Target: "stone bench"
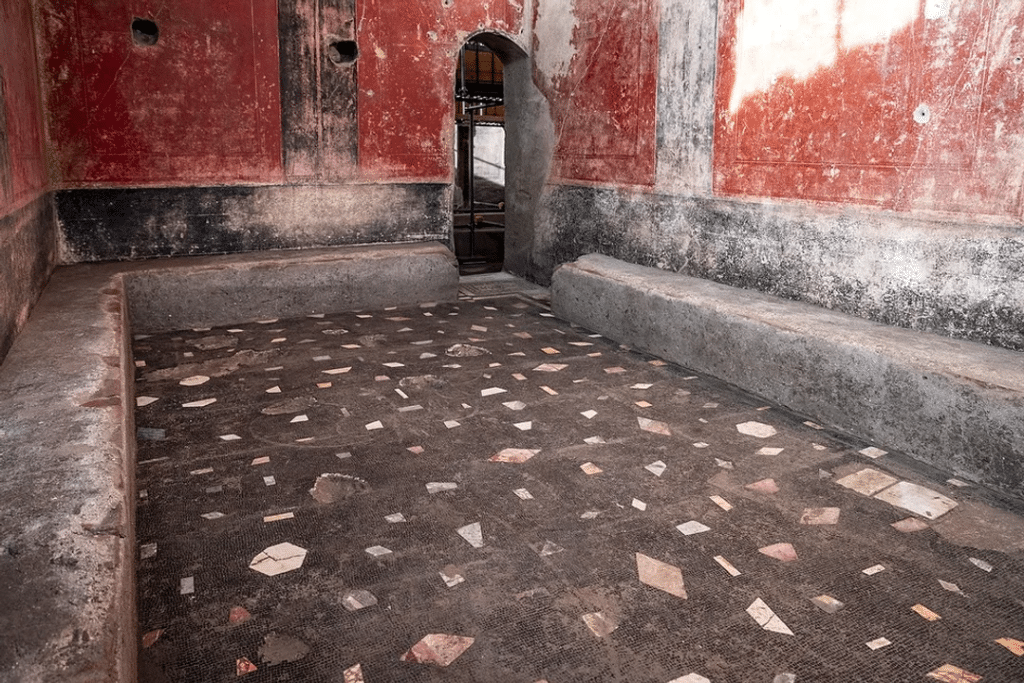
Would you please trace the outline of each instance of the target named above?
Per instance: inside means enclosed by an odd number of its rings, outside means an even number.
[[[0,681],[136,683],[138,639],[135,602],[134,373],[130,341],[132,333],[212,326],[258,319],[457,300],[458,270],[452,253],[439,244],[410,244],[283,252],[66,267],[56,271],[0,369],[0,587],[4,603],[0,613]]]
[[[1024,493],[1024,353],[884,325],[821,308],[651,268],[633,265],[600,255],[587,255],[556,270],[552,282],[552,306],[556,315],[632,347],[720,379],[803,414],[824,425],[871,440],[883,448],[898,451],[967,480],[992,487],[1020,500]]]

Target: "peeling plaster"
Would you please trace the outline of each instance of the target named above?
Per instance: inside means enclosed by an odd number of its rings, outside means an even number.
[[[570,74],[570,67],[577,54],[577,48],[574,38],[576,30],[580,27],[580,22],[575,13],[576,0],[560,0],[556,2],[544,3],[544,9],[537,7],[533,32],[535,47],[535,64],[539,73],[552,85]]]

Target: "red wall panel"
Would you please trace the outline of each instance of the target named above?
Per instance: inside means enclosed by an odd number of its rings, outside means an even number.
[[[1024,150],[1024,130],[1019,113],[1024,105],[1023,70],[1016,60],[1024,48],[1019,29],[1024,23],[1024,9],[1017,3],[975,0],[947,3],[945,13],[926,19],[924,2],[899,0],[885,6],[877,0],[846,0],[820,4],[817,12],[792,25],[794,43],[786,50],[788,26],[778,18],[801,3],[773,0],[724,0],[721,6],[716,103],[714,186],[716,193],[870,204],[897,210],[923,209],[1019,216],[1021,212],[1021,155]],[[880,9],[871,19],[883,34],[871,37],[856,20],[858,10]],[[751,24],[751,13],[768,7],[778,15],[762,25]],[[760,41],[761,51],[747,47]]]
[[[655,178],[658,51],[658,26],[657,3],[653,0],[574,0],[572,7],[576,22],[571,41],[574,52],[565,74],[540,80],[551,105],[556,134],[552,179],[640,186],[652,186]],[[542,43],[534,47],[539,50],[552,49]],[[536,10],[543,13],[545,5],[540,5]]]
[[[171,3],[149,0],[49,0],[43,8],[50,136],[61,176],[66,185],[97,184],[187,184],[245,181],[275,181],[281,178],[281,124],[277,38],[277,3],[273,0],[181,0]],[[143,47],[134,43],[130,26],[135,17],[151,19],[160,27],[157,44]]]
[[[0,214],[6,213],[4,209],[15,206],[38,195],[48,184],[43,154],[40,102],[37,82],[31,6],[28,0],[4,0],[0,5],[0,64],[0,116],[5,117],[0,123],[0,142],[5,148],[0,150]]]
[[[453,157],[452,140],[454,125],[453,95],[458,51],[470,34],[484,28],[518,35],[522,26],[522,7],[508,0],[493,0],[489,2],[443,2],[439,0],[361,0],[358,4],[357,39],[360,51],[358,116],[359,128],[359,160],[362,173],[366,178],[401,178],[447,182],[451,179]]]

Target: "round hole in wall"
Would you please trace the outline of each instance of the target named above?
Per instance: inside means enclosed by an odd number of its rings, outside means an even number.
[[[1013,63],[1016,65],[1020,65],[1024,60],[1021,56],[1018,56],[1013,59]]]
[[[925,124],[929,122],[931,114],[930,109],[927,104],[921,104],[913,111],[913,119],[919,124]]]
[[[136,44],[142,46],[151,46],[157,43],[159,35],[159,30],[157,24],[151,20],[139,18],[135,18],[131,25],[133,41]]]
[[[344,64],[354,62],[358,56],[358,48],[355,41],[347,40],[330,41],[327,50],[327,56],[334,64]]]

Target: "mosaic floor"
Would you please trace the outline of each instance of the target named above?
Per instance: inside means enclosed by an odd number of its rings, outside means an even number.
[[[552,317],[542,301],[503,292],[501,296],[433,306],[249,323],[136,338],[137,371],[139,599],[141,681],[367,681],[720,683],[840,681],[1024,681],[1024,543],[1012,545],[1020,517],[994,510],[1011,544],[954,542],[944,528],[973,527],[984,492],[921,469],[875,445],[844,438],[711,379],[637,353]]]

